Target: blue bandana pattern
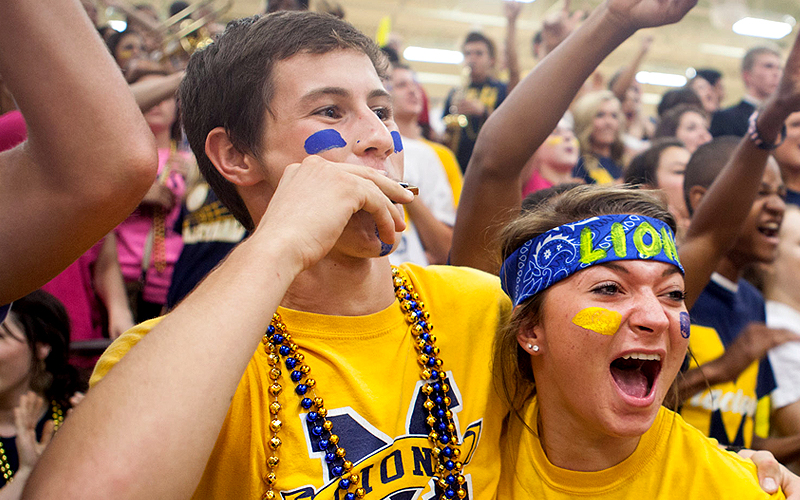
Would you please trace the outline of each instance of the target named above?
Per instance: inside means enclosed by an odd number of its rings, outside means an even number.
[[[500,273],[502,288],[511,298],[514,306],[573,274],[590,266],[606,262],[624,260],[651,260],[672,264],[684,271],[679,261],[672,229],[661,220],[639,215],[622,214],[599,216],[556,227],[526,242],[505,260]]]

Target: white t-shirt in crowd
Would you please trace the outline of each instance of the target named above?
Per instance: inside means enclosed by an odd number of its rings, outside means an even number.
[[[772,393],[771,398],[773,409],[780,408],[800,400],[800,342],[787,342],[768,351],[769,360],[772,366],[777,387]],[[794,332],[800,334],[800,312],[788,305],[774,301],[766,301],[766,325],[771,328],[784,328]]]
[[[428,208],[436,219],[450,226],[454,226],[455,218],[455,210],[452,191],[444,167],[435,151],[422,141],[403,137],[404,157],[404,181],[419,188],[419,198]],[[417,231],[413,224],[407,217],[408,227],[403,233],[395,251],[390,256],[390,260],[395,266],[405,262],[410,262],[423,266],[429,263]]]

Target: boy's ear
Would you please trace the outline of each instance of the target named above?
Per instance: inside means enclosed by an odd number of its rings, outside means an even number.
[[[241,152],[232,142],[229,136],[223,127],[216,127],[210,131],[206,138],[205,149],[206,154],[218,171],[225,179],[238,186],[251,186],[263,180],[263,172],[257,160],[249,154]]]
[[[697,210],[701,201],[707,190],[708,189],[699,185],[695,185],[690,188],[689,193],[689,197],[690,207],[693,212]]]

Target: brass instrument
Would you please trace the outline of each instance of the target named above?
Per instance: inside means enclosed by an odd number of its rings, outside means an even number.
[[[467,115],[459,113],[458,108],[456,103],[464,99],[466,91],[470,84],[471,80],[471,68],[468,66],[463,66],[461,73],[461,85],[455,89],[450,100],[450,107],[447,111],[448,114],[444,116],[443,121],[445,125],[444,144],[456,154],[460,143],[462,129],[469,127],[469,120]]]
[[[202,50],[213,42],[213,35],[208,26],[215,22],[233,6],[233,0],[223,0],[224,3],[220,4],[214,0],[200,0],[177,13],[166,20],[161,29],[165,35],[162,45],[162,53],[160,59],[164,60],[184,54],[188,56],[197,50]],[[194,13],[206,8],[211,9],[196,20],[191,17]]]

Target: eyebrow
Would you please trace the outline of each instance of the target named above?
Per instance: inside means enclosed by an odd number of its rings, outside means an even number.
[[[350,97],[350,92],[344,88],[338,87],[322,87],[324,88],[315,89],[309,92],[302,97],[300,101],[306,102],[315,100],[321,97],[327,96]]]
[[[666,277],[673,274],[678,273],[682,272],[681,271],[678,267],[672,266],[670,268],[666,270],[662,273],[662,277]]]
[[[335,96],[344,98],[348,98],[352,95],[350,91],[341,87],[322,87],[324,88],[315,89],[304,95],[301,99],[302,102],[310,102],[325,96]],[[384,88],[379,88],[371,91],[368,95],[368,99],[379,97],[391,98],[391,95]]]

